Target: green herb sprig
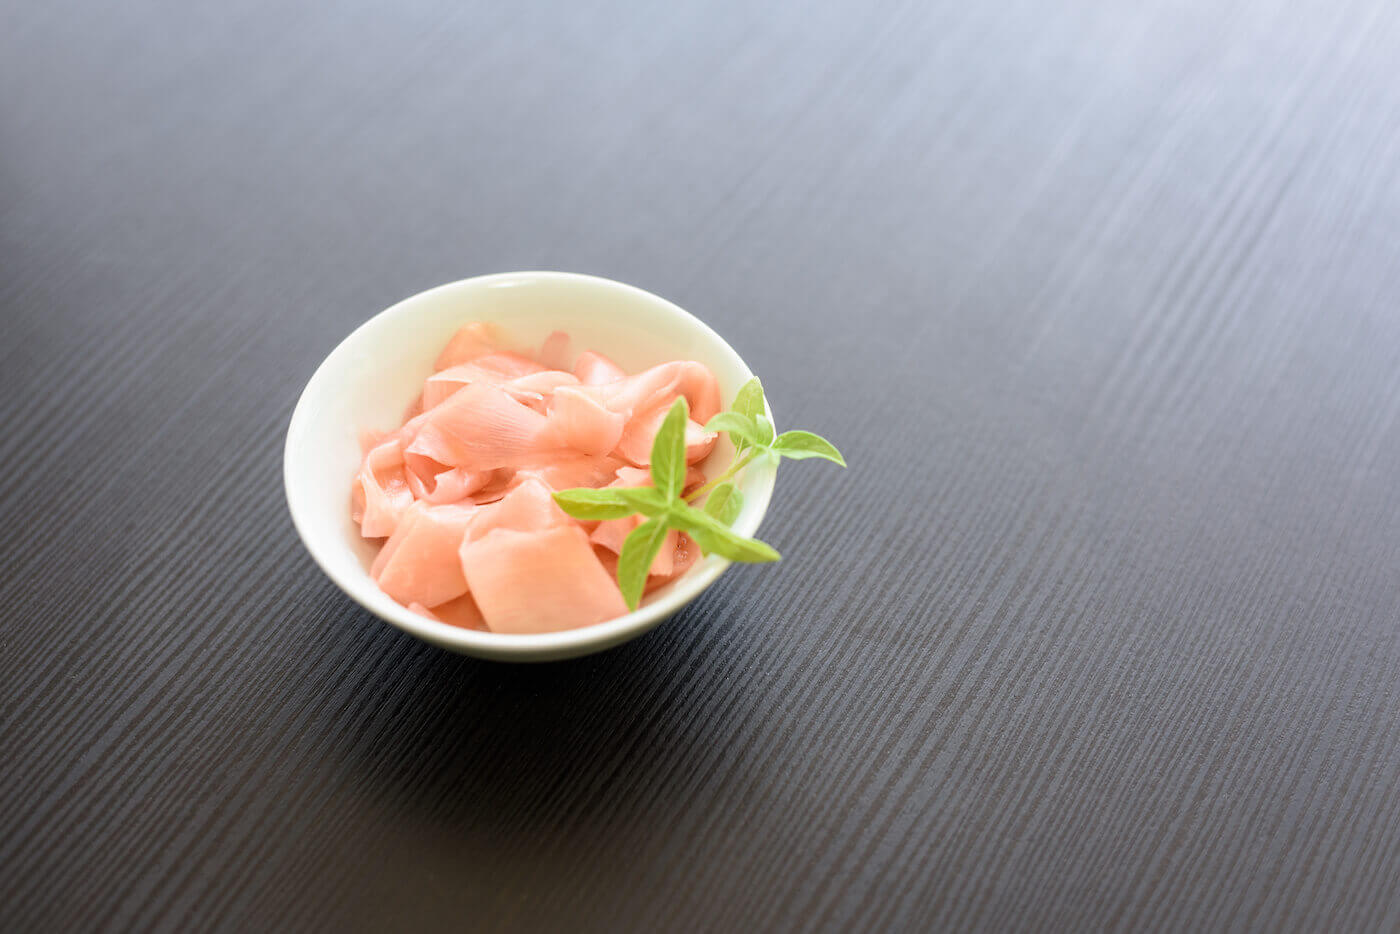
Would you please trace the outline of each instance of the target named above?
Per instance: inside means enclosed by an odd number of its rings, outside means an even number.
[[[566,513],[580,520],[613,520],[640,514],[645,519],[626,537],[617,563],[617,580],[627,605],[634,610],[639,605],[649,570],[670,531],[677,530],[691,535],[704,554],[717,554],[734,562],[761,563],[780,560],[778,552],[763,542],[737,534],[730,527],[742,509],[743,495],[733,481],[749,464],[760,458],[822,458],[846,467],[844,458],[832,443],[809,431],[787,431],[777,435],[768,416],[761,382],[756,376],[738,390],[732,408],[713,417],[705,426],[706,431],[728,433],[737,453],[729,469],[686,496],[682,494],[686,472],[685,429],[690,414],[685,398],[678,398],[667,414],[653,441],[651,469],[652,487],[577,488],[554,493],[554,499]],[[704,496],[701,507],[690,505]]]

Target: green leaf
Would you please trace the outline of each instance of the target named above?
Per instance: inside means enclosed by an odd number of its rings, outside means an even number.
[[[664,513],[669,509],[671,501],[652,486],[629,488],[613,488],[612,492],[616,493],[635,512],[639,512],[648,516],[655,516]]]
[[[564,512],[575,518],[583,520],[602,520],[622,518],[635,513],[638,509],[623,495],[623,490],[616,488],[595,489],[587,488],[577,488],[557,492],[553,495],[554,500]]]
[[[715,518],[726,526],[731,525],[740,512],[743,502],[743,495],[731,482],[725,482],[714,488],[708,495],[703,506],[703,512]]]
[[[785,457],[796,459],[817,457],[824,458],[845,467],[846,463],[838,449],[827,440],[816,434],[808,431],[795,430],[785,432],[777,437],[772,444],[772,449]]]
[[[713,516],[695,508],[683,507],[674,510],[670,515],[671,522],[691,535],[706,554],[717,554],[732,561],[747,563],[762,563],[780,560],[780,553],[761,541],[740,536]]]
[[[668,530],[666,522],[659,518],[653,518],[636,527],[625,539],[618,559],[617,578],[622,594],[629,608],[635,610],[639,605],[649,571],[666,538]]]
[[[765,404],[764,395],[761,383],[758,377],[753,377],[738,390],[731,408],[732,412],[750,418],[765,413]]]
[[[666,415],[654,439],[652,450],[651,473],[655,487],[669,500],[676,499],[682,491],[687,467],[685,456],[685,430],[688,419],[688,404],[683,396],[677,399]]]
[[[763,414],[759,414],[754,417],[758,437],[757,440],[758,445],[766,447],[772,444],[774,440],[774,427],[772,421]]]
[[[752,417],[733,412],[722,412],[713,417],[704,427],[706,431],[712,432],[723,431],[729,434],[737,449],[741,449],[744,444],[758,444],[760,435],[757,424]]]

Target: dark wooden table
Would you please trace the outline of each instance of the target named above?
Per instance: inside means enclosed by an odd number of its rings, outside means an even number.
[[[254,929],[1395,930],[1400,920],[1400,8],[1383,0],[781,4],[199,4],[134,2],[7,4],[0,19],[0,521],[0,929]],[[579,661],[521,668],[460,658],[419,643],[358,610],[316,570],[291,529],[280,486],[281,441],[298,390],[341,335],[397,298],[454,278],[523,267],[606,274],[668,296],[717,327],[763,376],[783,420],[828,433],[854,468],[788,467],[763,531],[789,558],[779,567],[734,570],[682,616],[626,647]]]

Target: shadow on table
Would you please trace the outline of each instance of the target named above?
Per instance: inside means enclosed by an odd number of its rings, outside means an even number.
[[[524,665],[487,662],[453,655],[368,620],[339,619],[340,626],[373,627],[361,657],[382,653],[379,664],[360,666],[354,702],[335,716],[352,788],[403,808],[406,817],[423,816],[443,830],[486,830],[525,836],[600,821],[626,821],[633,810],[664,812],[668,802],[704,762],[713,770],[738,772],[743,760],[715,747],[712,731],[725,720],[741,684],[726,684],[726,697],[715,697],[715,668],[723,668],[723,633],[696,634],[706,623],[703,607],[696,606],[644,637],[595,656],[560,662]]]

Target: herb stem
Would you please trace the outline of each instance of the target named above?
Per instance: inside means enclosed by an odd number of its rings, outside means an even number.
[[[756,457],[760,451],[756,448],[732,464],[724,474],[709,481],[690,494],[684,497],[685,501],[692,502],[708,493],[714,488],[725,482],[730,480]]]

